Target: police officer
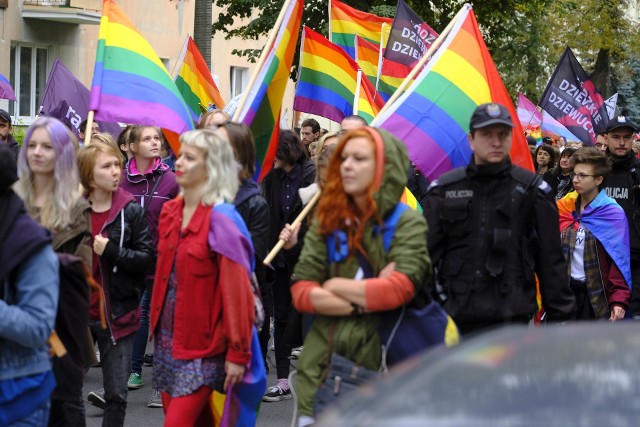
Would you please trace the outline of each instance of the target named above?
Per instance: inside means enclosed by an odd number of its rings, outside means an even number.
[[[608,147],[607,152],[611,158],[613,163],[611,172],[604,182],[604,188],[608,196],[616,200],[624,210],[629,224],[629,237],[631,249],[632,296],[630,303],[630,311],[633,318],[640,319],[640,161],[632,150],[633,138],[637,128],[630,118],[623,116],[619,116],[610,121],[604,136],[605,141]]]
[[[569,287],[560,241],[557,210],[549,195],[550,187],[541,178],[530,172],[511,164],[509,154],[512,143],[512,120],[507,108],[494,102],[477,107],[471,118],[468,138],[473,154],[468,166],[448,172],[433,183],[427,196],[425,215],[429,223],[428,246],[436,274],[436,287],[441,293],[445,307],[456,322],[462,334],[501,324],[512,323],[527,323],[537,311],[535,273],[539,279],[542,302],[550,321],[561,322],[572,318],[575,308],[575,299]]]

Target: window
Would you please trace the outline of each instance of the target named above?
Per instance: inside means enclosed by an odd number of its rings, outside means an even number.
[[[23,117],[33,117],[38,113],[39,103],[43,94],[46,82],[48,63],[48,49],[42,46],[23,44],[12,44],[10,55],[10,81],[15,90],[17,101],[16,103],[9,103],[9,113],[14,116]]]
[[[233,65],[230,69],[230,97],[232,98],[241,93],[245,90],[248,84],[249,77],[248,76],[248,68],[238,67],[233,67]]]

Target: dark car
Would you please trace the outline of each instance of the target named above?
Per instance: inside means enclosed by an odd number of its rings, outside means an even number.
[[[317,426],[386,426],[493,426],[640,426],[640,325],[630,321],[616,323],[599,322],[532,328],[512,326],[477,336],[451,349],[440,348],[398,366],[389,378],[372,385],[366,386],[324,413]]]

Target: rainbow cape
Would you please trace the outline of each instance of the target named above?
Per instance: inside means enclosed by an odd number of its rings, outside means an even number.
[[[361,72],[360,87],[356,106],[356,92],[359,68],[357,63],[340,47],[332,43],[320,34],[305,26],[302,38],[300,60],[300,73],[294,101],[294,110],[314,114],[339,122],[345,117],[354,113],[357,107],[357,113],[369,123],[382,108],[382,99],[374,100],[375,90],[370,81]]]
[[[104,0],[97,47],[96,59],[90,97],[89,109],[95,111],[95,118],[101,120],[163,127],[178,134],[194,128],[194,116],[182,97],[170,75],[153,49],[133,24],[113,0]]]
[[[620,270],[630,288],[632,287],[630,261],[630,249],[628,223],[625,213],[615,200],[607,196],[603,189],[598,195],[585,209],[578,217],[576,210],[577,192],[571,192],[557,202],[559,217],[560,231],[579,222],[589,230],[601,244]]]
[[[533,164],[521,125],[510,97],[499,75],[483,39],[471,6],[465,5],[451,31],[437,51],[404,94],[385,111],[377,117],[372,124],[387,130],[406,143],[411,159],[430,180],[435,179],[448,170],[468,164],[472,153],[467,137],[471,115],[478,105],[489,102],[501,103],[508,108],[515,125],[513,132],[513,142],[510,155],[512,163],[533,171]]]
[[[213,400],[214,416],[218,415],[219,408],[223,407],[220,424],[222,426],[255,426],[259,409],[266,386],[266,375],[258,338],[257,329],[253,326],[251,344],[251,359],[246,368],[242,381],[232,389],[226,390],[226,395],[214,393]],[[210,249],[236,262],[244,267],[248,275],[252,274],[255,264],[254,252],[251,237],[246,225],[234,205],[227,203],[220,203],[213,206],[210,221],[210,231],[208,237],[208,242]]]
[[[194,115],[196,117],[200,116],[202,108],[206,109],[213,106],[218,109],[222,109],[226,105],[204,59],[191,36],[187,36],[186,48],[181,59],[181,64],[178,74],[175,79],[176,86]]]
[[[8,79],[4,75],[0,74],[0,99],[6,99],[16,101],[16,96],[14,91]]]
[[[394,19],[380,17],[376,15],[364,12],[351,7],[337,0],[329,0],[329,7],[330,11],[329,18],[329,31],[331,35],[331,41],[344,49],[351,58],[355,58],[354,37],[356,34],[373,43],[378,44],[381,40],[382,25],[387,24],[390,28]]]
[[[272,46],[265,46],[268,52],[265,62],[259,71],[256,81],[247,91],[241,109],[237,111],[233,119],[250,127],[254,135],[256,147],[256,172],[254,177],[258,182],[267,174],[273,163],[277,149],[279,134],[279,118],[284,94],[292,65],[301,24],[304,0],[291,0],[284,11],[283,20]]]

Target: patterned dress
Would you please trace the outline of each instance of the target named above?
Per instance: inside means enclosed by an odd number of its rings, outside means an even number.
[[[225,377],[225,353],[213,357],[198,359],[182,360],[174,359],[172,355],[173,341],[173,324],[175,310],[177,281],[175,273],[175,263],[170,277],[169,285],[160,318],[160,324],[154,339],[154,354],[153,387],[159,391],[167,393],[173,397],[185,396],[191,394],[201,387],[207,386],[222,393]]]

